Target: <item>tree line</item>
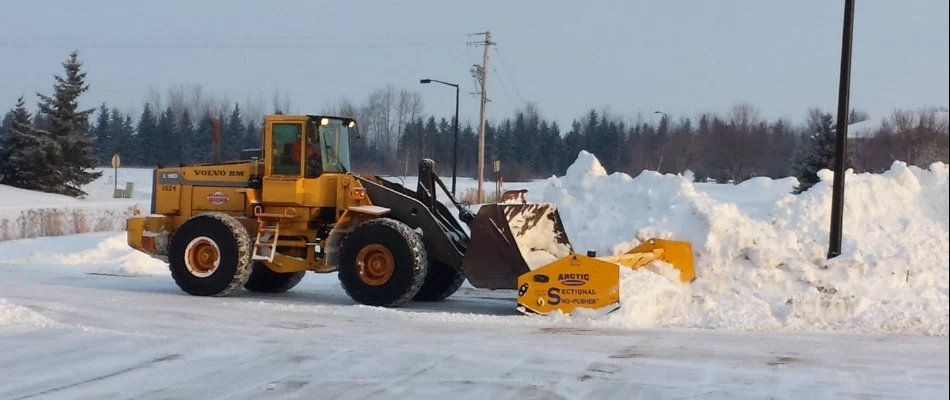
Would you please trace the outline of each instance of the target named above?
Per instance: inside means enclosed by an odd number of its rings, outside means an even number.
[[[373,92],[359,103],[345,98],[316,110],[292,110],[289,96],[275,91],[268,107],[263,101],[238,103],[206,93],[200,85],[170,87],[164,95],[152,89],[136,117],[102,103],[96,109],[78,110],[75,105],[79,95],[87,89],[75,51],[64,65],[66,78],[56,77],[55,97],[42,97],[36,113],[30,114],[21,98],[14,109],[7,112],[0,127],[0,175],[4,184],[81,196],[79,186],[97,176],[88,169],[108,165],[113,154],[120,154],[124,166],[148,167],[212,161],[212,122],[220,123],[222,160],[239,160],[242,149],[259,148],[264,113],[322,113],[358,118],[362,138],[350,141],[353,169],[380,174],[413,175],[419,160],[429,157],[437,162],[441,176],[450,176],[454,149],[454,118],[426,114],[420,93],[390,85]],[[816,171],[832,166],[835,122],[832,113],[816,108],[806,110],[801,121],[763,119],[753,104],[739,103],[722,113],[708,113],[678,118],[660,113],[630,117],[591,108],[577,115],[567,128],[542,115],[539,105],[528,103],[509,116],[488,118],[485,130],[486,176],[493,179],[492,162],[498,159],[505,181],[520,181],[563,174],[582,149],[594,153],[609,172],[619,171],[634,175],[643,170],[690,174],[701,180],[736,183],[755,176],[798,177],[804,190],[817,180]],[[913,111],[896,110],[866,137],[850,139],[848,166],[859,171],[880,172],[897,159],[922,167],[936,161],[949,162],[946,108]],[[467,122],[459,125],[457,170],[460,176],[477,176],[478,126]],[[851,124],[870,118],[856,109],[848,116]]]

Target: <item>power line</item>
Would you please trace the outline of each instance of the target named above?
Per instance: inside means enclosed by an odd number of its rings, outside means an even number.
[[[92,49],[159,49],[182,50],[188,49],[207,50],[227,50],[231,49],[250,50],[326,49],[373,48],[395,49],[416,48],[452,47],[458,44],[451,42],[408,42],[346,43],[272,43],[192,43],[188,44],[178,43],[99,43],[61,42],[57,43],[47,42],[15,42],[0,40],[0,48],[25,49],[55,49],[64,48],[71,49],[75,48]]]
[[[70,47],[127,49],[133,48],[206,49],[250,49],[327,48],[398,48],[421,47],[448,47],[457,45],[457,41],[451,37],[458,35],[442,35],[440,40],[431,40],[432,35],[418,36],[420,35],[408,36],[389,35],[385,36],[348,36],[311,38],[307,37],[290,38],[286,37],[172,37],[106,38],[84,37],[24,37],[0,36],[0,47],[11,48],[49,48]],[[425,38],[429,40],[418,40]]]
[[[513,76],[510,72],[510,68],[508,68],[497,46],[495,45],[494,50],[498,56],[503,68],[506,72],[506,76]],[[521,95],[516,83],[516,80],[512,77],[511,82],[517,96],[521,101],[522,103],[526,103],[524,99]]]
[[[499,84],[503,90],[502,91],[506,98],[513,104],[515,104],[514,100],[509,93],[509,91],[502,78],[500,73],[498,73],[497,69],[493,68],[492,71],[496,72],[496,73]]]

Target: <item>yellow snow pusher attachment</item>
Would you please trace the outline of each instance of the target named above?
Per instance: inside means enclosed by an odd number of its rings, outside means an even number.
[[[679,271],[679,279],[687,284],[696,278],[691,244],[687,242],[656,239],[650,239],[624,254],[616,256],[599,256],[589,251],[584,255],[576,253],[568,238],[556,207],[551,204],[490,204],[481,206],[471,225],[471,238],[461,267],[472,286],[482,288],[518,288],[518,310],[526,314],[571,313],[577,308],[595,309],[600,313],[608,313],[619,308],[620,294],[620,268],[639,268],[656,261],[666,262]]]

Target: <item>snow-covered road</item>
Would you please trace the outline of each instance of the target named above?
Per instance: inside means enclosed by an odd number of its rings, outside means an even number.
[[[474,399],[568,399],[775,398],[946,399],[948,395],[948,342],[947,337],[755,333],[658,329],[648,330],[593,329],[583,323],[522,316],[513,311],[513,293],[480,291],[466,288],[442,304],[415,304],[403,309],[377,309],[354,305],[338,286],[335,275],[310,275],[291,294],[268,296],[249,294],[228,298],[195,298],[181,293],[169,277],[160,275],[126,276],[91,274],[94,270],[63,265],[0,263],[0,399],[281,399],[288,398],[329,399],[395,398]]]

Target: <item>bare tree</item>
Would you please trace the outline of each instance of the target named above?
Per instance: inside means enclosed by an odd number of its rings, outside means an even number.
[[[287,114],[292,113],[291,108],[291,100],[288,93],[281,94],[279,89],[275,88],[272,95],[272,107],[273,113],[278,114]]]

